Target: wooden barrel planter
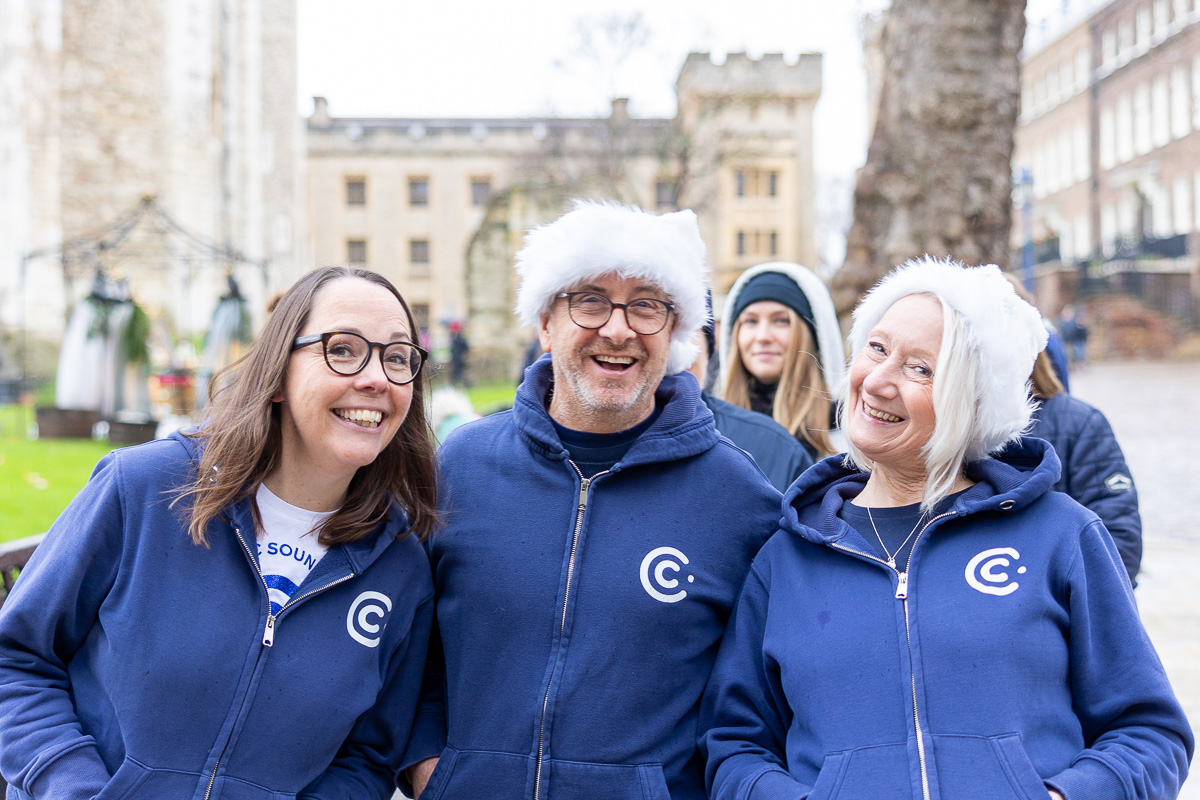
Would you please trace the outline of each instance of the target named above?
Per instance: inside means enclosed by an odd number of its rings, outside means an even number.
[[[36,419],[39,438],[91,438],[93,425],[100,420],[99,412],[93,410],[65,409],[50,407],[36,407]]]
[[[153,421],[145,422],[126,422],[109,420],[108,441],[115,445],[132,445],[152,441],[155,437],[158,423]]]

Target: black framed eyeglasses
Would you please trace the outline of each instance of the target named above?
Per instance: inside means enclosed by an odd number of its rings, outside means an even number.
[[[653,298],[637,298],[625,303],[614,303],[603,295],[593,292],[581,291],[557,293],[554,298],[567,298],[570,319],[580,327],[592,330],[602,328],[609,320],[614,308],[619,308],[624,312],[629,328],[640,335],[654,335],[665,328],[674,309],[673,304]]]
[[[428,351],[410,342],[398,341],[384,344],[370,341],[356,333],[345,331],[334,331],[299,337],[292,342],[292,351],[320,342],[323,346],[324,359],[331,370],[337,374],[345,376],[354,376],[366,367],[375,348],[379,349],[381,363],[385,376],[390,383],[397,385],[407,385],[417,377],[428,356]]]

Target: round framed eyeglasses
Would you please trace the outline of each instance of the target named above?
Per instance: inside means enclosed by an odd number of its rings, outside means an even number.
[[[621,309],[624,313],[628,327],[639,335],[654,335],[665,328],[674,309],[673,304],[653,298],[637,298],[625,303],[614,303],[602,294],[584,291],[557,293],[554,298],[567,298],[569,317],[578,326],[587,329],[599,329],[609,321],[614,308]]]
[[[334,373],[345,376],[356,375],[366,367],[375,348],[379,349],[380,360],[385,376],[390,383],[397,385],[407,385],[417,377],[428,356],[427,351],[408,341],[398,341],[384,344],[370,341],[356,333],[344,331],[334,331],[299,337],[292,342],[292,351],[318,343],[322,343],[325,362]]]

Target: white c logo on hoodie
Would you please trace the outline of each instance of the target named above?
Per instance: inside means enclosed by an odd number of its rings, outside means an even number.
[[[966,581],[971,587],[982,593],[998,596],[1005,596],[1017,590],[1020,584],[1016,580],[1000,585],[1009,579],[1009,573],[1002,571],[996,572],[996,567],[1008,567],[1011,563],[1010,558],[1014,561],[1020,558],[1019,552],[1012,548],[1005,547],[986,550],[973,557],[968,563],[965,570]],[[1028,569],[1022,565],[1015,571],[1019,574],[1024,574]]]
[[[666,576],[667,570],[678,574],[684,565],[690,564],[687,556],[678,549],[671,547],[659,547],[649,552],[641,562],[640,577],[643,588],[654,599],[664,603],[675,603],[687,597],[687,590],[681,589],[670,594],[664,593],[660,589],[674,589],[680,585],[679,579]],[[668,557],[659,562],[651,574],[651,566],[658,557]],[[687,575],[688,582],[694,582],[694,576]]]

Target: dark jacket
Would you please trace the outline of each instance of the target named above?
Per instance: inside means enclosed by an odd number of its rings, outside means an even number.
[[[917,534],[906,573],[888,566],[868,540],[838,517],[839,509],[864,488],[868,475],[844,468],[841,457],[828,458],[807,471],[785,496],[783,526],[756,557],[724,641],[702,709],[707,774],[713,800],[868,798],[958,800],[1004,800],[1045,797],[1047,785],[1072,800],[1173,798],[1187,775],[1194,739],[1138,614],[1131,590],[1111,539],[1096,516],[1053,488],[1059,461],[1043,440],[1027,439],[1001,461],[989,459],[967,466],[975,483]]]
[[[740,448],[750,454],[771,483],[782,492],[806,469],[814,463],[807,449],[781,425],[769,416],[736,406],[707,393],[702,393],[702,400],[713,414],[717,430]]]
[[[718,434],[692,375],[665,377],[656,393],[661,413],[613,468],[584,481],[558,438],[544,401],[551,387],[552,361],[545,357],[528,369],[512,409],[456,428],[439,451],[447,526],[429,544],[437,589],[437,621],[444,658],[444,678],[431,668],[426,699],[408,760],[441,755],[421,800],[644,800],[704,800],[703,766],[696,751],[698,705],[732,607],[752,557],[778,523],[779,497],[747,455]]]
[[[241,501],[208,527],[209,548],[191,542],[179,508],[169,505],[179,487],[195,478],[196,441],[173,433],[172,438],[114,452],[102,459],[89,481],[41,542],[0,612],[0,758],[10,800],[33,798],[152,800],[175,798],[250,800],[385,798],[392,795],[394,778],[414,718],[432,613],[433,592],[426,554],[414,537],[394,538],[409,526],[398,507],[375,534],[356,543],[330,548],[279,615],[271,619],[266,585],[258,568],[250,501]]]
[[[1029,435],[1046,440],[1053,446],[1062,464],[1061,474],[1053,489],[1065,493],[1098,515],[1113,538],[1131,582],[1135,582],[1142,555],[1142,534],[1137,492],[1122,451],[1107,420],[1099,410],[1067,394],[1059,394],[1042,402],[1036,411]]]

